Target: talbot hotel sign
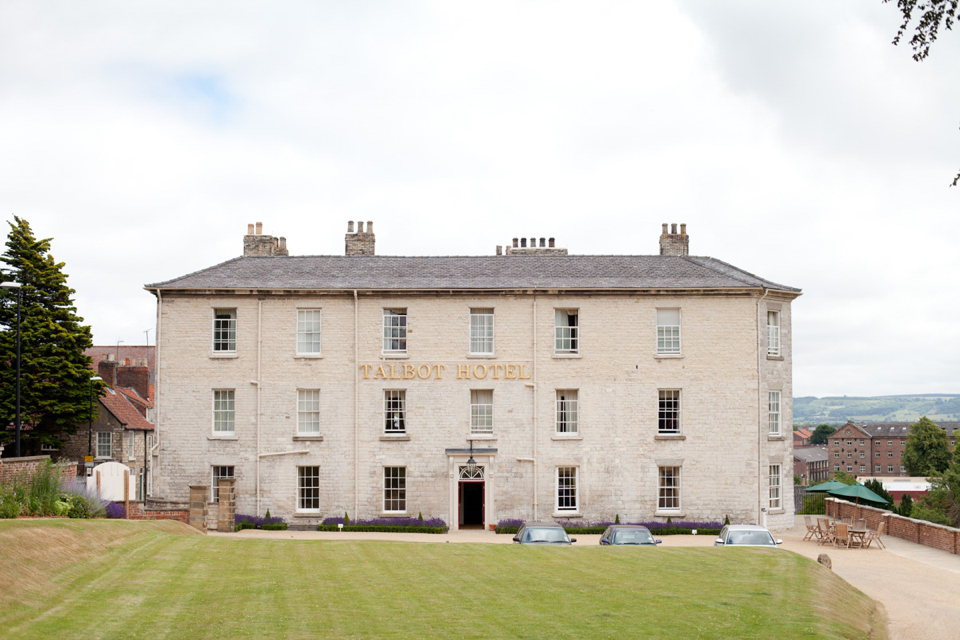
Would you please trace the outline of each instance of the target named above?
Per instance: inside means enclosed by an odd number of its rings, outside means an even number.
[[[457,380],[485,380],[489,379],[498,380],[527,380],[531,378],[530,374],[525,371],[525,364],[458,364],[449,366],[444,364],[425,364],[391,363],[389,364],[362,364],[358,366],[363,380],[395,380],[428,379],[443,380],[445,375],[451,377],[455,374]]]

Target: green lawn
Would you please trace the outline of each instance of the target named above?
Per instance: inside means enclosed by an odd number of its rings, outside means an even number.
[[[191,637],[492,637],[837,638],[886,637],[874,603],[818,564],[783,550],[691,548],[536,548],[505,545],[232,539],[193,535],[179,523],[141,523],[117,521],[0,521],[0,586],[0,622],[0,635],[11,638]]]

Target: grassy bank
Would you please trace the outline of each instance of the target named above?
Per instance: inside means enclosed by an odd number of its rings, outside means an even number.
[[[295,541],[204,537],[177,523],[54,520],[0,522],[0,584],[17,586],[0,594],[0,626],[8,637],[51,637],[62,634],[83,637],[500,637],[756,637],[805,638],[868,637],[876,614],[873,603],[823,567],[797,555],[779,550],[693,548],[532,548],[513,545],[428,544],[364,541]],[[873,629],[870,638],[883,637],[882,630]]]

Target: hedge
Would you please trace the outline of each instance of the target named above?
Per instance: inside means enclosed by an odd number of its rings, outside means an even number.
[[[341,531],[362,532],[410,533],[443,534],[448,533],[448,527],[445,525],[440,527],[400,526],[374,525],[344,525]],[[340,531],[338,525],[334,524],[320,524],[317,529],[319,531]]]

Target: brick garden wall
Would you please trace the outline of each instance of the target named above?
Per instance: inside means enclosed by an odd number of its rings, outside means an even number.
[[[127,513],[128,519],[133,520],[176,520],[184,523],[188,523],[188,510],[175,508],[160,508],[145,506],[143,502],[135,502],[131,501],[129,504],[129,509]]]
[[[881,522],[885,522],[885,534],[919,544],[943,550],[955,554],[960,554],[960,529],[904,517],[884,510],[827,497],[826,502],[827,514],[835,518],[865,519],[868,528],[876,530]]]
[[[40,456],[34,456],[15,458],[6,458],[0,459],[0,484],[8,483],[23,472],[33,473],[51,459],[49,455],[42,455]],[[70,480],[76,477],[78,472],[76,463],[68,463],[60,465],[65,480]]]

